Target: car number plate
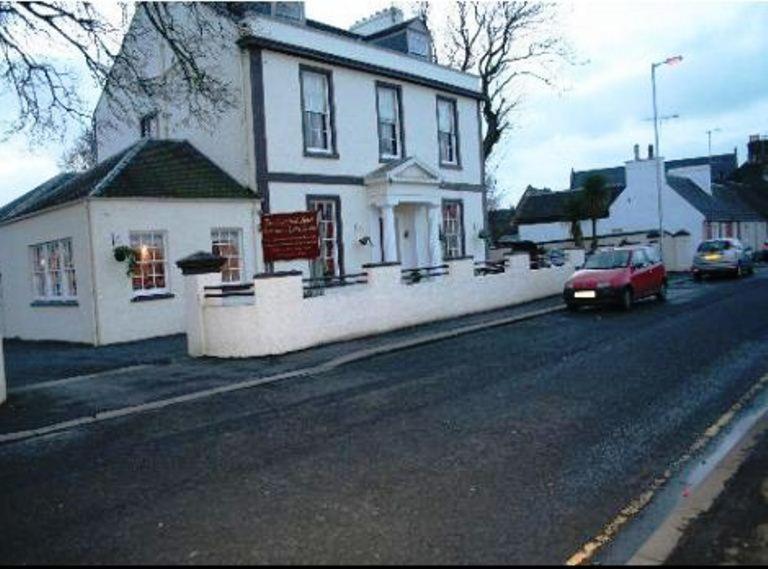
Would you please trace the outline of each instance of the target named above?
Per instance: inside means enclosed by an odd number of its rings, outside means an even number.
[[[587,291],[577,291],[574,293],[574,297],[577,298],[595,298],[596,294],[594,290],[591,290]]]

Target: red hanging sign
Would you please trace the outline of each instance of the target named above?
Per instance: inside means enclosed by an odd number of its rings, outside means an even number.
[[[265,262],[269,262],[302,259],[316,259],[320,256],[319,237],[319,225],[318,221],[319,211],[302,211],[289,213],[263,214],[261,218],[262,245]]]

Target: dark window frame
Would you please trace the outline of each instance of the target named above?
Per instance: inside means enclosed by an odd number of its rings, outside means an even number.
[[[402,89],[401,85],[377,80],[375,84],[376,125],[376,135],[379,152],[379,163],[387,163],[399,160],[406,156],[405,133],[403,103]],[[383,152],[380,128],[381,123],[379,109],[379,89],[390,89],[395,91],[397,100],[397,111],[399,126],[398,140],[399,146],[399,151],[398,156],[385,156]]]
[[[144,114],[140,118],[140,139],[151,139],[159,136],[159,116],[157,111]],[[152,132],[153,120],[154,124],[156,132]]]
[[[299,79],[300,95],[301,117],[301,125],[304,157],[339,159],[335,114],[335,105],[334,101],[335,97],[333,81],[333,73],[330,69],[303,64],[299,64]],[[309,148],[306,134],[306,111],[304,101],[304,84],[303,77],[305,73],[321,74],[326,76],[329,113],[329,133],[331,138],[328,151],[322,151],[314,150]]]
[[[336,240],[338,255],[338,264],[339,276],[345,276],[345,262],[343,237],[342,206],[341,197],[336,194],[307,194],[305,198],[307,211],[312,211],[311,207],[312,201],[334,201],[336,214]]]
[[[436,132],[437,144],[438,162],[440,168],[459,170],[462,169],[460,145],[460,134],[458,104],[458,99],[441,95],[436,95]],[[440,102],[450,103],[453,109],[453,117],[455,132],[455,162],[445,162],[442,157],[440,147],[440,126],[439,122],[440,112]]]
[[[445,215],[444,217],[445,206],[453,204],[458,204],[460,213],[461,250],[459,257],[464,257],[466,254],[466,238],[465,215],[464,200],[462,199],[443,198],[441,201],[441,225],[444,225]],[[446,255],[445,246],[444,248],[444,260],[449,260],[453,258]],[[443,232],[445,235],[445,229],[443,226]]]

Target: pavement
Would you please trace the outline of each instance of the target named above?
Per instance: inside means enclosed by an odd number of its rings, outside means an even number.
[[[768,434],[764,431],[746,459],[734,476],[726,482],[725,488],[710,509],[693,520],[686,529],[676,548],[665,562],[669,565],[768,565]]]
[[[24,432],[78,419],[167,400],[304,370],[310,370],[337,359],[371,351],[385,351],[405,343],[422,342],[477,326],[482,327],[562,307],[562,297],[554,296],[497,310],[440,321],[350,341],[334,343],[281,356],[227,360],[212,358],[193,359],[186,355],[186,338],[182,335],[101,347],[54,342],[5,341],[8,400],[0,409],[0,443],[8,433]]]
[[[768,371],[768,273],[740,281],[674,282],[668,303],[644,301],[628,313],[614,310],[560,311],[533,319],[433,341],[265,385],[224,393],[0,445],[0,536],[0,563],[564,563],[684,454],[694,442]],[[85,380],[61,384],[87,393],[64,391],[96,409],[126,401],[120,382],[144,382],[154,397],[176,392],[184,382],[202,385],[313,363],[348,352],[335,344],[272,361],[269,371],[262,360],[178,362],[123,372],[119,380]],[[32,402],[43,394],[65,407],[47,388],[15,393],[11,382],[11,403]],[[24,412],[0,412],[3,430],[24,424]],[[101,396],[88,399],[87,391],[98,390]]]

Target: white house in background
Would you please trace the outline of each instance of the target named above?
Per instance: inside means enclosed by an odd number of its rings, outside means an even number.
[[[522,197],[517,208],[514,221],[519,228],[520,239],[553,245],[571,241],[570,226],[566,216],[566,203],[582,186],[591,175],[599,174],[605,178],[610,192],[608,207],[597,223],[597,232],[602,242],[613,243],[623,239],[646,242],[658,240],[658,195],[656,177],[657,164],[661,162],[663,222],[665,233],[676,234],[684,232],[690,235],[684,257],[692,260],[695,248],[701,240],[712,237],[727,236],[740,237],[748,246],[757,247],[766,239],[766,219],[753,209],[732,190],[727,180],[738,168],[736,153],[665,162],[663,157],[654,157],[650,147],[647,159],[640,158],[637,145],[634,158],[621,167],[577,172],[571,172],[571,189],[557,192],[529,188]],[[584,237],[592,236],[591,221],[586,220],[581,223]]]
[[[420,19],[405,20],[399,9],[382,10],[345,31],[304,17],[303,3],[240,3],[238,16],[221,20],[223,36],[212,42],[205,66],[233,88],[236,103],[219,116],[216,125],[198,126],[180,103],[147,99],[141,112],[132,113],[119,101],[123,93],[103,94],[95,111],[98,165],[88,173],[59,175],[0,210],[0,281],[6,336],[104,344],[182,332],[181,276],[173,262],[195,251],[212,249],[231,258],[222,276],[228,282],[248,282],[254,273],[300,269],[306,276],[355,274],[367,263],[400,262],[404,268],[439,264],[446,259],[467,256],[485,259],[485,242],[480,235],[485,226],[479,78],[431,62],[431,37]],[[318,260],[281,262],[267,268],[261,255],[260,214],[301,210],[320,211],[322,255]],[[144,34],[146,60],[138,63],[148,77],[166,77],[173,65],[173,55]],[[134,246],[141,254],[138,269],[131,277],[114,257],[115,246]],[[183,19],[185,4],[172,4],[169,8]],[[138,16],[131,26],[145,25]]]

